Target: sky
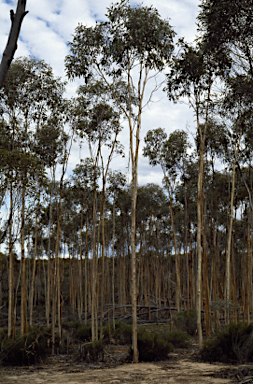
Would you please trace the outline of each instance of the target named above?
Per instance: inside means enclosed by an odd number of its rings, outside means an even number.
[[[72,40],[75,29],[79,23],[89,26],[95,26],[95,21],[105,20],[105,14],[108,7],[112,4],[112,0],[45,0],[41,1],[35,0],[27,0],[26,8],[29,12],[24,18],[18,43],[18,48],[15,54],[15,58],[26,56],[32,56],[43,60],[52,67],[55,75],[65,79],[64,58],[69,53],[68,42]],[[195,125],[193,111],[185,104],[174,104],[168,100],[165,93],[161,90],[154,95],[153,101],[144,111],[142,119],[139,168],[139,185],[150,183],[162,183],[162,173],[159,167],[151,167],[147,159],[142,156],[143,139],[148,130],[160,127],[164,128],[168,135],[176,129],[187,130],[190,135],[195,132]],[[167,19],[177,35],[176,40],[180,37],[185,37],[186,42],[193,42],[196,36],[196,19],[199,10],[198,5],[200,0],[143,0],[142,5],[147,6],[155,6],[163,19]],[[17,0],[0,0],[0,57],[6,45],[10,28],[10,9],[16,10]],[[125,148],[125,158],[114,158],[111,168],[128,174],[128,181],[131,181],[128,165],[129,138],[127,126],[120,135],[120,139]],[[68,175],[81,158],[89,157],[89,153],[85,147],[81,149],[76,142],[72,148],[68,169]],[[66,88],[66,97],[74,97],[78,85],[83,83],[80,81],[69,82]],[[162,75],[161,79],[166,78]]]

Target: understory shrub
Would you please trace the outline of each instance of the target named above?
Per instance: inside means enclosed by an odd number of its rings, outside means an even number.
[[[82,325],[80,322],[81,321],[70,321],[62,323],[62,328],[68,330],[68,331],[70,330],[74,330],[78,328]]]
[[[192,336],[195,334],[197,327],[197,315],[195,310],[190,310],[188,315],[187,311],[181,311],[176,314],[173,318],[174,325],[180,330],[187,333]]]
[[[114,340],[116,344],[123,345],[130,345],[132,342],[132,326],[125,323],[125,322],[120,321],[115,323],[115,328],[114,330],[112,325],[110,326],[111,338]],[[109,328],[107,325],[103,330],[104,339],[109,341]]]
[[[253,324],[239,323],[241,324],[231,324],[223,331],[218,333],[213,340],[209,340],[205,342],[202,350],[200,353],[200,358],[205,361],[211,361],[209,362],[218,361],[228,363],[233,363],[238,362],[243,363],[249,361],[253,361]]]
[[[164,338],[164,335],[156,333],[151,333],[141,328],[138,333],[138,345],[139,357],[139,361],[158,361],[163,360],[168,358],[168,354],[174,350],[173,345]]]
[[[173,347],[178,348],[186,348],[189,346],[190,336],[187,334],[181,331],[177,330],[173,330],[171,331],[162,335],[165,340],[173,345]]]
[[[94,342],[80,345],[77,352],[76,352],[74,356],[77,361],[95,362],[98,361],[103,360],[104,354],[104,345],[102,340],[99,340]]]
[[[14,340],[8,338],[2,339],[1,347],[0,358],[3,363],[7,365],[27,365],[36,363],[40,359],[51,353],[52,344],[51,341],[51,331],[47,329],[32,327],[27,334]],[[56,338],[56,343],[59,347],[59,340],[60,339]]]
[[[74,330],[73,334],[74,338],[78,339],[78,340],[83,342],[90,341],[91,337],[91,327],[87,325],[83,324],[81,326],[80,324],[76,330]]]

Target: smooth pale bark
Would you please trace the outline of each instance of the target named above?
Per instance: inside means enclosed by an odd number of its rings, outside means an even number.
[[[172,190],[168,177],[166,173],[166,166],[162,164],[161,164],[167,189],[169,194],[170,208],[171,223],[173,238],[175,257],[176,284],[175,287],[175,302],[178,313],[180,310],[180,305],[181,289],[180,276],[179,257],[177,247],[176,237],[174,221],[174,215],[172,202],[172,194],[171,190]]]
[[[93,252],[92,271],[91,293],[92,298],[91,303],[91,329],[92,341],[96,341],[95,324],[95,311],[96,295],[96,291],[97,269],[97,265],[96,261],[97,257],[96,238],[96,221],[97,199],[97,191],[95,186],[94,188],[93,208],[92,231]]]
[[[228,303],[231,297],[230,289],[231,285],[231,244],[232,234],[233,222],[234,204],[235,182],[235,178],[236,164],[238,156],[241,137],[241,135],[235,146],[234,163],[233,161],[232,180],[231,195],[230,204],[230,213],[229,226],[228,241],[227,245],[226,264],[225,286],[225,299]],[[226,320],[225,318],[226,323],[229,323],[229,310],[226,310]]]
[[[56,313],[56,293],[57,295],[56,288],[56,260],[54,259],[51,264],[52,264],[52,274],[51,279],[52,297],[52,303],[51,318],[52,336],[52,353],[54,356],[55,350],[55,331]]]
[[[133,361],[133,363],[138,363],[138,357],[137,334],[137,298],[136,275],[136,252],[135,247],[136,225],[136,213],[137,191],[137,164],[134,170],[133,168],[132,175],[132,197],[131,220],[131,276],[131,282],[132,304],[132,326],[133,330],[132,337]]]
[[[201,246],[202,224],[202,198],[203,178],[204,168],[203,143],[200,144],[199,161],[198,186],[197,187],[198,194],[197,203],[197,220],[198,224],[197,233],[197,253],[198,257],[197,264],[197,273],[196,296],[196,301],[197,323],[197,328],[199,340],[199,348],[201,349],[203,345],[203,340],[201,320],[202,296],[202,251]]]
[[[25,189],[26,191],[25,185],[23,185],[22,192],[22,199],[21,220],[21,264],[22,268],[21,279],[21,329],[20,331],[22,336],[26,333],[28,329],[27,316],[27,308],[26,287],[26,273],[25,252]]]
[[[38,213],[40,202],[40,188],[39,191],[39,198],[36,211],[35,228],[35,236],[34,253],[33,257],[32,274],[32,278],[30,290],[29,301],[29,325],[32,326],[33,322],[33,312],[34,292],[35,284],[36,264],[37,245],[38,235]]]
[[[9,68],[12,61],[17,48],[17,42],[19,35],[21,27],[22,22],[25,16],[29,12],[25,10],[26,8],[26,0],[18,0],[16,11],[16,13],[13,12],[13,10],[10,11],[11,27],[8,39],[7,44],[3,53],[3,54],[0,66],[0,88],[2,87],[7,74]]]
[[[88,263],[88,227],[89,223],[88,216],[88,204],[86,207],[86,235],[85,254],[85,295],[84,299],[85,315],[85,325],[87,325],[87,320],[88,302]]]
[[[209,299],[210,291],[209,287],[208,268],[208,252],[207,248],[208,246],[206,236],[206,228],[205,217],[206,215],[205,204],[203,201],[203,213],[202,217],[203,223],[203,270],[204,290],[204,295],[205,299],[204,304],[205,318],[206,336],[207,340],[210,336],[210,306]],[[205,195],[204,198],[205,200]]]
[[[102,207],[102,213],[101,211],[102,217],[102,263],[101,270],[102,268],[101,283],[101,305],[100,324],[100,339],[104,338],[103,337],[103,330],[104,310],[104,285],[105,277],[104,279],[105,269],[105,263],[104,259],[105,247],[105,230],[104,219],[105,199],[105,187],[103,184],[102,199],[101,205]]]
[[[187,307],[187,313],[189,316],[190,304],[190,285],[189,266],[189,262],[188,243],[188,238],[187,221],[188,209],[188,205],[186,193],[186,186],[184,182],[184,200],[185,204],[184,213],[184,252],[186,267],[186,287]]]
[[[79,321],[81,321],[82,314],[83,310],[83,288],[82,279],[83,275],[82,256],[82,248],[83,244],[82,239],[83,219],[83,210],[81,211],[80,228],[80,246],[79,265],[79,276],[78,295],[78,313]]]
[[[138,178],[138,158],[139,154],[140,134],[141,122],[142,106],[145,88],[147,82],[148,70],[147,68],[143,68],[142,63],[140,66],[138,86],[138,97],[139,101],[138,112],[138,117],[135,135],[134,134],[131,118],[131,107],[130,110],[130,114],[128,115],[130,135],[130,153],[132,168],[132,185],[131,208],[131,279],[132,307],[132,339],[133,359],[133,363],[138,363],[137,329],[137,302],[136,259],[136,242],[135,244],[136,236],[136,206],[137,200]],[[130,70],[128,73],[129,105],[131,105],[131,81]],[[144,79],[141,87],[141,83],[143,72],[145,69]],[[135,144],[134,141],[134,135],[135,137]]]
[[[113,329],[115,329],[115,245],[114,247],[115,241],[115,198],[114,196],[113,205],[113,227],[112,246],[112,315]],[[108,311],[108,317],[109,315],[109,309]]]
[[[106,198],[106,184],[109,168],[113,155],[116,144],[119,131],[117,130],[115,133],[114,139],[112,144],[105,169],[104,168],[104,163],[102,154],[100,146],[100,155],[102,167],[103,175],[102,197],[101,206],[101,213],[100,218],[101,216],[102,232],[102,266],[101,287],[101,305],[100,328],[100,337],[102,340],[103,334],[103,329],[104,307],[104,283],[105,263],[104,259],[105,253],[105,224],[104,217]]]
[[[176,287],[175,298],[176,306],[178,313],[180,310],[180,298],[181,294],[180,279],[179,257],[177,249],[176,238],[174,222],[174,217],[172,203],[172,198],[170,194],[170,205],[171,221],[173,237],[174,246],[175,254],[175,259],[176,279]]]
[[[212,83],[210,80],[207,96],[207,103],[205,109],[205,119],[204,130],[202,133],[202,128],[199,121],[200,113],[199,109],[201,103],[196,94],[196,109],[197,127],[199,135],[200,142],[199,149],[199,169],[198,173],[197,196],[197,221],[198,225],[197,230],[197,254],[198,258],[197,263],[197,271],[196,294],[196,301],[197,323],[197,328],[199,340],[199,349],[202,349],[203,343],[203,337],[201,319],[202,297],[202,242],[201,244],[203,230],[202,225],[203,203],[204,176],[204,161],[205,141],[206,137],[209,107],[210,94]],[[203,239],[205,239],[205,235],[204,233]]]
[[[53,189],[52,187],[50,193],[49,211],[49,215],[48,232],[49,233],[48,238],[48,253],[47,274],[47,286],[46,303],[45,314],[46,312],[47,327],[51,326],[50,325],[50,310],[51,296],[51,292],[53,292],[52,287],[52,283],[51,279],[52,275],[51,267],[52,269],[51,256],[51,243],[52,223],[52,217],[53,213],[52,208],[52,201]],[[53,175],[52,179],[53,183],[53,187],[55,186],[55,165],[53,165]]]
[[[14,298],[13,294],[14,282],[13,261],[13,247],[12,240],[13,242],[12,235],[13,213],[13,184],[11,179],[10,188],[10,213],[9,234],[9,279],[8,286],[9,284],[8,303],[8,336],[9,338],[14,336]]]
[[[61,223],[62,211],[61,206],[62,202],[62,198],[63,180],[65,173],[64,164],[63,166],[63,170],[60,182],[60,193],[58,205],[58,218],[57,223],[56,244],[55,253],[56,273],[56,277],[57,299],[57,307],[58,331],[59,337],[61,341],[62,330],[61,323],[61,290],[60,269],[60,264],[59,253],[60,247],[61,227]]]

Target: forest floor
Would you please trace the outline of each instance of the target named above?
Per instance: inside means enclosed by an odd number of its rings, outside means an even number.
[[[156,384],[198,384],[253,383],[253,365],[230,365],[199,362],[197,356],[197,348],[195,344],[190,349],[176,350],[170,354],[168,360],[154,363],[140,363],[138,364],[126,363],[126,358],[129,350],[125,346],[107,345],[103,362],[92,364],[76,362],[72,362],[70,355],[60,355],[52,356],[40,364],[24,367],[0,367],[0,383],[9,384],[40,384],[44,383],[57,384],[92,384],[99,383],[122,384],[120,383],[143,384],[149,383]]]

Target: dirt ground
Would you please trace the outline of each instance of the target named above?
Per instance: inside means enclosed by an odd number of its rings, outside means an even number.
[[[243,371],[243,367],[230,366],[222,364],[211,364],[198,362],[196,359],[196,353],[192,350],[181,351],[171,354],[168,360],[162,362],[152,363],[141,363],[137,364],[127,363],[123,363],[126,352],[123,347],[109,346],[104,361],[93,365],[85,363],[75,362],[71,361],[69,357],[64,355],[59,355],[51,358],[41,364],[27,367],[0,367],[0,383],[9,384],[15,383],[20,384],[40,384],[44,383],[57,384],[93,384],[97,383],[120,384],[126,383],[137,384],[139,383],[144,384],[175,384],[179,383],[186,384],[198,384],[253,383],[253,377],[239,375]],[[253,366],[251,366],[252,371],[253,373]]]

